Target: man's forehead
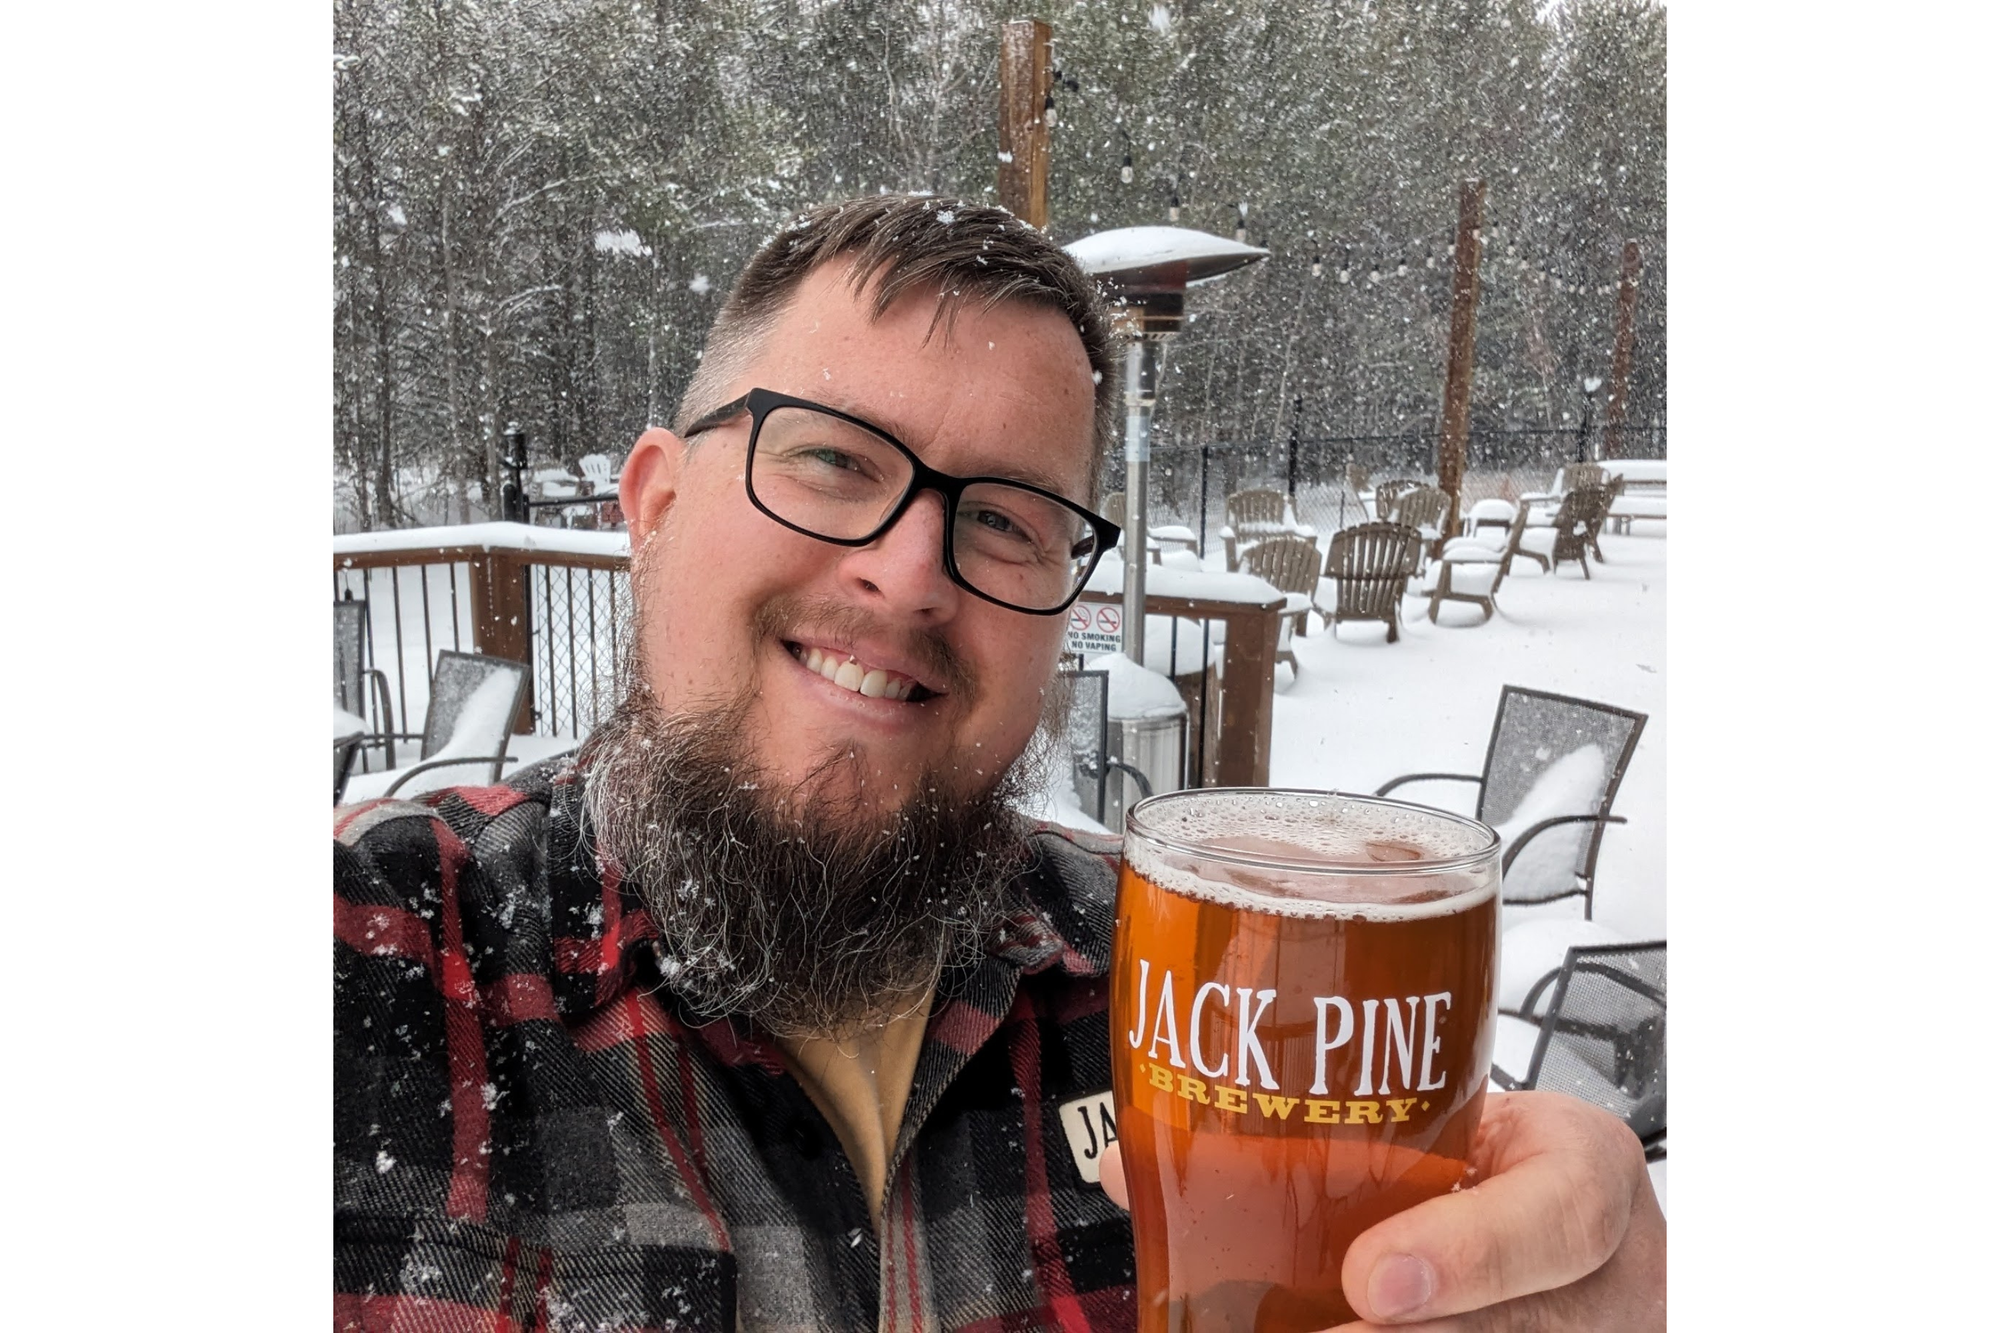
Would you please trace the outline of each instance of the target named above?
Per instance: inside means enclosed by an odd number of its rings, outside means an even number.
[[[835,259],[815,269],[773,319],[738,379],[740,390],[763,386],[822,403],[876,424],[923,453],[935,434],[999,421],[1033,427],[1018,454],[994,461],[1009,473],[1068,493],[1082,486],[1094,447],[1095,383],[1081,336],[1063,313],[1048,304],[1009,298],[992,303],[984,292],[948,292],[935,282],[906,289],[878,314],[879,279],[857,287],[847,263]]]

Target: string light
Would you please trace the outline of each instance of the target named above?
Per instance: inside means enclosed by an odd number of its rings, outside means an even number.
[[[1246,242],[1247,232],[1247,221],[1248,205],[1247,201],[1240,201],[1238,205],[1238,221],[1234,231],[1234,238],[1239,244]]]
[[[1322,276],[1323,267],[1322,256],[1316,253],[1313,258],[1310,270],[1311,276],[1317,279]]]
[[[1168,221],[1173,222],[1179,222],[1181,202],[1176,184],[1171,193],[1167,211]]]
[[[1131,153],[1129,149],[1125,152],[1119,174],[1122,183],[1131,184],[1134,178],[1134,169]]]
[[[1057,125],[1056,107],[1052,90],[1045,94],[1043,116],[1046,126],[1052,129]]]

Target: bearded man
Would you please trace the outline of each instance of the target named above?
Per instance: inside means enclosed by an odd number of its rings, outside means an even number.
[[[625,700],[570,764],[541,765],[502,785],[350,807],[336,814],[336,1324],[343,1328],[928,1329],[1130,1328],[1135,1322],[1132,1243],[1114,1151],[1099,1188],[1077,1170],[1057,1108],[1110,1088],[1107,968],[1117,844],[1032,825],[1011,811],[1051,717],[1065,609],[1117,531],[1088,509],[1117,409],[1109,333],[1091,285],[1053,241],[999,209],[888,195],[816,209],[759,249],[724,303],[672,431],[650,428],[630,451],[619,489],[633,544],[634,645]],[[1436,1329],[1663,1328],[1664,1223],[1635,1138],[1615,1119],[1566,1097],[1490,1096],[1476,1162],[1482,1183],[1390,1219],[1357,1241],[1341,1270],[1348,1297],[1375,1322]]]

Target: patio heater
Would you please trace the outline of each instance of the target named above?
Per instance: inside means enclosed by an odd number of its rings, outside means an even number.
[[[521,474],[526,465],[526,431],[516,422],[510,422],[502,435],[508,451],[501,461],[510,471],[511,477],[502,487],[501,519],[525,524],[529,522],[529,508]]]
[[[1113,304],[1115,320],[1128,340],[1125,351],[1124,384],[1126,419],[1124,446],[1127,467],[1124,515],[1117,516],[1124,529],[1125,570],[1122,645],[1126,657],[1143,666],[1147,522],[1146,505],[1150,436],[1162,342],[1182,328],[1185,289],[1211,281],[1268,256],[1269,251],[1196,230],[1169,226],[1140,226],[1095,233],[1063,247]]]

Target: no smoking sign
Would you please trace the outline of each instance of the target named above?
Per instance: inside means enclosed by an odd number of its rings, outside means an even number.
[[[1078,602],[1070,610],[1066,623],[1065,650],[1088,658],[1122,650],[1122,606],[1115,604],[1094,604]]]

